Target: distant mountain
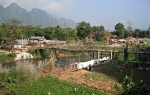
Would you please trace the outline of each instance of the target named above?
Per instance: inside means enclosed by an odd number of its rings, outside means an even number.
[[[20,6],[15,3],[10,4],[8,7],[4,8],[1,4],[0,7],[0,24],[5,23],[9,20],[13,18],[15,18],[21,21],[21,25],[31,25],[35,26],[37,25],[41,25],[41,27],[55,26],[60,25],[58,26],[65,28],[63,27],[70,28],[74,28],[76,27],[76,23],[73,21],[69,19],[63,18],[57,18],[47,13],[46,11],[35,8],[33,9],[29,12],[25,9],[20,7]]]

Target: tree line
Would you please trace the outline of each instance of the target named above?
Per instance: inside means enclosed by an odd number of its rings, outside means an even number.
[[[135,29],[134,31],[132,28],[132,26],[128,26],[126,30],[124,26],[122,23],[118,23],[117,25],[116,23],[115,29],[112,33],[112,34],[116,34],[118,37],[119,38],[123,38],[121,39],[126,38],[130,36],[137,38],[146,38],[144,37],[149,38],[150,38],[150,25],[148,29],[148,30]]]
[[[40,25],[34,26],[30,25],[22,26],[18,25],[21,23],[19,20],[15,19],[11,19],[6,23],[4,23],[0,25],[0,40],[8,39],[12,40],[24,38],[24,39],[29,38],[32,36],[43,36],[47,39],[52,40],[58,39],[56,40],[75,40],[80,39],[91,38],[95,40],[96,41],[108,41],[112,34],[115,35],[117,35],[117,37],[122,39],[127,37],[132,36],[136,38],[143,38],[145,37],[150,38],[150,28],[149,26],[148,30],[144,30],[136,29],[134,31],[130,25],[127,29],[125,29],[123,24],[121,23],[116,24],[115,29],[115,30],[111,32],[105,29],[103,25],[97,26],[91,26],[90,23],[88,23],[84,21],[77,23],[77,25],[75,29],[69,28],[61,28],[60,26],[52,27],[41,28],[41,26]]]

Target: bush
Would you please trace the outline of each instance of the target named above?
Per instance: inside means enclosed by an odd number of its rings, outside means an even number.
[[[123,61],[124,57],[123,59],[124,55],[123,54],[119,54],[117,57],[117,60],[122,61]]]
[[[132,81],[131,77],[126,76],[124,79],[124,81],[122,85],[122,88],[119,87],[115,82],[114,87],[116,89],[117,93],[116,95],[149,95],[148,89],[147,88],[143,82],[142,80],[137,84],[133,82]]]
[[[32,65],[26,64],[22,65],[17,65],[15,69],[15,67],[7,69],[1,68],[0,69],[0,95],[12,95],[16,93],[15,91],[15,87],[14,89],[13,85],[19,85],[23,83],[28,81],[36,79],[35,78],[35,72],[33,70],[33,65],[31,64]]]
[[[136,55],[134,54],[129,54],[127,60],[130,61],[136,61]]]
[[[27,52],[37,57],[38,58],[44,58],[42,59],[47,58],[49,57],[51,52],[47,49],[38,49],[34,50],[30,50]]]

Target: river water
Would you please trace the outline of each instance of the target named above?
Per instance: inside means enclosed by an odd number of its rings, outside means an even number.
[[[68,66],[71,62],[83,62],[91,60],[90,59],[90,57],[85,55],[81,55],[83,56],[76,56],[64,57],[58,58],[56,62],[56,67],[59,63],[59,65],[64,65]],[[38,66],[39,63],[44,61],[40,58],[37,59],[31,59],[21,60],[9,62],[2,63],[2,67],[5,68],[15,67],[17,63],[18,64],[24,64],[28,63],[33,64],[36,66],[34,67]]]

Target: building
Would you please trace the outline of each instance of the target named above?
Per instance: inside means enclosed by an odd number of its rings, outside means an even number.
[[[38,43],[42,43],[46,40],[44,36],[39,37],[41,36],[31,36],[33,37],[29,38],[29,42],[32,42],[37,44]]]

